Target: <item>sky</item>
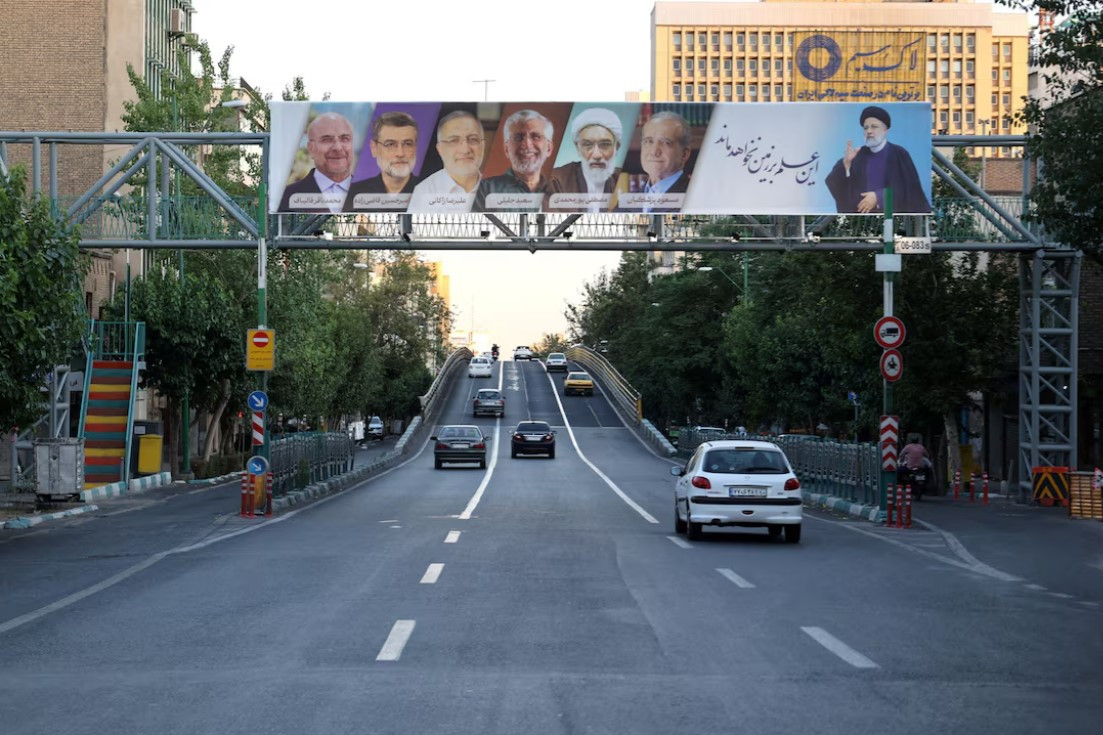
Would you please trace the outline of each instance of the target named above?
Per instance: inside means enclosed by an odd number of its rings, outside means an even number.
[[[654,0],[619,0],[615,2],[564,0],[554,3],[518,3],[514,0],[472,0],[456,4],[432,0],[377,1],[331,0],[320,5],[282,0],[194,0],[193,31],[208,43],[216,60],[227,46],[234,46],[231,74],[276,97],[296,76],[302,76],[311,97],[347,101],[397,101],[484,100],[511,101],[623,101],[625,92],[650,88],[650,17]],[[568,331],[563,313],[568,303],[580,303],[582,286],[602,270],[615,268],[621,253],[515,252],[499,254],[433,251],[422,254],[429,260],[440,260],[451,279],[452,304],[457,328],[483,333],[509,353],[515,345],[536,343],[545,333]]]
[[[625,92],[650,89],[650,19],[654,0],[560,0],[555,3],[519,3],[514,0],[469,0],[455,5],[438,0],[329,0],[321,5],[288,0],[194,0],[193,31],[208,43],[216,60],[229,45],[234,47],[230,74],[277,98],[294,77],[301,76],[312,98],[352,101],[623,101]],[[451,279],[452,304],[457,328],[483,333],[507,350],[517,345],[536,343],[545,333],[566,332],[565,307],[580,300],[582,286],[604,269],[615,269],[621,253],[527,253],[443,252],[424,253],[427,260],[440,260]]]

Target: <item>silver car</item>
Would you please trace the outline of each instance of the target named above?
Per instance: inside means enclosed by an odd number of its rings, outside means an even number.
[[[481,469],[486,469],[487,445],[487,439],[478,426],[470,425],[450,425],[442,427],[437,435],[431,436],[430,440],[434,442],[434,465],[436,469],[442,469],[445,462],[477,463]]]

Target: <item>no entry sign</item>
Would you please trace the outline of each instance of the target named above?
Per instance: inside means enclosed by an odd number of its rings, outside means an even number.
[[[274,355],[275,335],[273,329],[247,329],[246,369],[252,371],[274,371]]]

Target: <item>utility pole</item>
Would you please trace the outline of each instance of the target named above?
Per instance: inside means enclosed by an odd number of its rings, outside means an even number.
[[[483,79],[481,80],[473,80],[472,84],[473,83],[480,83],[484,84],[484,101],[488,101],[488,93],[489,83],[497,81],[493,79]]]

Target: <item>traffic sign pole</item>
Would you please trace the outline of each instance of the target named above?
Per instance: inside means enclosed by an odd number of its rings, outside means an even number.
[[[884,221],[883,226],[884,254],[894,254],[893,192],[891,188],[886,188],[883,193],[884,201]],[[894,282],[894,273],[887,270],[884,274],[884,316],[894,316],[893,290]],[[893,414],[893,405],[892,382],[883,379],[883,415],[889,415]],[[882,468],[881,479],[881,508],[887,507],[889,486],[894,480],[893,474]]]

